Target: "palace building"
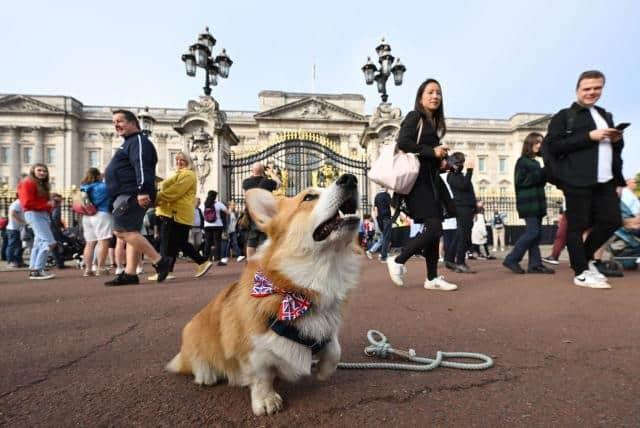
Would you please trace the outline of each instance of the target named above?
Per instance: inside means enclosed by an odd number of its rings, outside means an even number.
[[[263,91],[258,94],[259,111],[220,110],[217,102],[211,96],[188,102],[187,108],[164,108],[137,106],[88,106],[72,97],[13,94],[0,94],[0,186],[9,193],[33,163],[42,162],[49,166],[53,188],[63,193],[78,185],[88,167],[104,168],[121,142],[111,123],[111,112],[121,107],[140,114],[153,123],[150,137],[157,149],[159,160],[156,174],[163,178],[172,174],[175,153],[188,150],[194,160],[199,180],[199,193],[201,197],[209,190],[218,190],[222,200],[241,199],[240,183],[249,173],[250,163],[260,161],[273,165],[283,181],[281,192],[290,195],[309,185],[322,186],[344,172],[351,172],[359,178],[364,205],[370,203],[377,188],[366,179],[367,169],[382,145],[394,143],[403,115],[400,110],[387,103],[380,104],[372,115],[364,114],[365,98],[357,94],[324,94]],[[474,184],[478,195],[506,196],[513,193],[513,169],[520,152],[523,139],[530,131],[545,132],[550,118],[548,114],[517,113],[506,119],[447,118],[448,131],[444,141],[454,151],[461,151],[475,160]]]

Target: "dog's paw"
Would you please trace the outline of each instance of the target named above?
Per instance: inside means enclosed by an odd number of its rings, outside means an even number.
[[[273,414],[281,410],[283,406],[283,401],[281,397],[277,392],[273,391],[273,392],[261,398],[252,398],[252,410],[256,416],[269,415]]]
[[[331,377],[335,372],[337,368],[337,363],[336,365],[332,364],[319,364],[317,371],[315,373],[315,378],[320,381],[325,381]]]
[[[199,384],[197,385],[211,386],[216,384],[218,380],[216,374],[209,368],[202,367],[198,370],[194,371],[194,383]]]

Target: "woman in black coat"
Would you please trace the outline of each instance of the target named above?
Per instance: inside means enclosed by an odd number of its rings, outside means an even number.
[[[421,254],[425,257],[427,268],[427,278],[424,284],[425,289],[449,291],[454,290],[458,287],[446,281],[437,272],[439,240],[442,234],[443,204],[452,210],[450,197],[439,175],[439,161],[447,155],[447,147],[440,145],[440,139],[447,133],[443,110],[443,99],[440,85],[435,79],[427,79],[418,89],[413,112],[409,112],[402,123],[397,142],[400,150],[417,154],[420,164],[419,175],[411,191],[405,198],[410,216],[414,222],[424,224],[423,231],[410,240],[397,257],[387,257],[387,263],[391,279],[397,286],[403,286],[406,269],[404,265],[409,258],[415,254]]]

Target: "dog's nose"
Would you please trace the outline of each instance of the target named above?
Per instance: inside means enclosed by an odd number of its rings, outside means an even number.
[[[357,186],[357,179],[354,175],[350,174],[344,174],[340,176],[336,182],[337,186],[342,186],[348,188],[356,188]]]

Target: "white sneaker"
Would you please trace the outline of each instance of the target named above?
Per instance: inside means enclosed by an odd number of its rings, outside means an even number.
[[[595,278],[596,277],[602,281],[606,281],[606,276],[601,273],[597,268],[594,260],[592,260],[588,262],[588,269],[592,274]]]
[[[115,271],[115,275],[117,276],[123,273],[124,273],[124,267],[120,266],[117,266]]]
[[[386,261],[390,277],[393,283],[399,286],[404,286],[404,276],[406,272],[406,267],[402,264],[396,263],[393,256],[388,256]]]
[[[158,279],[158,274],[155,274],[148,277],[149,282],[150,281],[157,281]],[[166,280],[174,280],[175,278],[175,276],[169,273],[165,279]]]
[[[240,256],[238,256],[236,260],[238,262],[239,262],[243,261],[246,257],[242,255]]]
[[[458,288],[455,284],[447,282],[443,276],[439,276],[431,280],[426,279],[424,283],[424,288],[428,290],[450,291],[454,291]]]
[[[586,270],[582,272],[582,274],[574,277],[574,284],[577,286],[600,289],[610,289],[611,287],[606,280],[602,280],[598,277],[593,274],[590,270]]]
[[[367,258],[370,260],[374,259],[373,258],[373,255],[368,249],[365,253]]]
[[[137,266],[136,270],[136,274],[139,275],[143,274],[144,272],[144,268],[141,266]]]
[[[220,260],[223,263],[227,264],[229,259],[227,258],[229,257],[225,257]]]

